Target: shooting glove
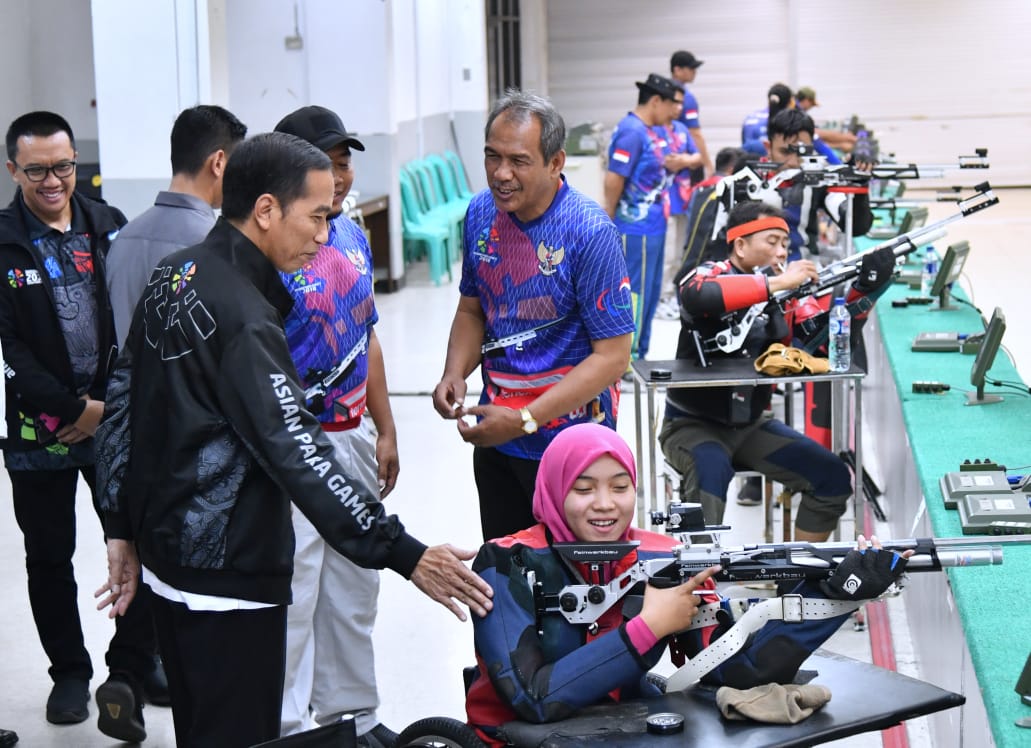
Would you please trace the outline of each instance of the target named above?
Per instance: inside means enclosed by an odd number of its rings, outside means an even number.
[[[781,376],[811,372],[816,374],[829,372],[829,364],[827,359],[815,357],[798,348],[785,346],[781,343],[773,343],[754,362],[755,371],[774,376]]]
[[[859,270],[859,275],[854,285],[855,290],[863,294],[869,294],[877,290],[890,280],[894,274],[896,260],[893,249],[888,246],[864,255]]]
[[[849,600],[872,599],[882,594],[905,571],[908,561],[893,551],[880,549],[868,548],[862,551],[852,550],[847,554],[829,579],[820,582],[821,589],[829,598]]]

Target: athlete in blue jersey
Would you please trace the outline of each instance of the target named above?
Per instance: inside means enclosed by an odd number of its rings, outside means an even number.
[[[668,187],[672,180],[672,171],[665,165],[671,149],[666,128],[672,123],[683,103],[683,90],[674,81],[653,73],[644,83],[638,82],[638,105],[622,119],[613,132],[609,148],[609,161],[604,183],[605,211],[613,218],[622,237],[632,292],[635,296],[636,335],[633,347],[634,358],[645,358],[649,348],[652,322],[661,293],[666,227],[669,210]]]
[[[686,238],[687,209],[692,189],[692,170],[703,165],[702,159],[687,127],[678,119],[674,119],[668,127],[655,126],[668,141],[670,153],[665,160],[665,166],[673,173],[672,182],[668,190],[669,210],[664,250],[664,257],[660,299],[657,316],[666,319],[680,319],[672,278],[680,266]]]
[[[713,163],[708,151],[706,140],[702,133],[700,121],[699,106],[697,99],[688,88],[687,84],[694,82],[699,67],[704,63],[690,52],[681,50],[673,53],[670,60],[671,78],[682,86],[684,93],[684,101],[683,108],[678,118],[688,129],[702,159],[702,165],[696,168],[692,166],[692,182],[697,184],[713,173]]]
[[[563,177],[565,128],[562,119],[546,99],[516,91],[495,102],[486,126],[485,163],[488,189],[474,197],[466,214],[461,296],[451,330],[443,375],[433,394],[434,407],[444,418],[455,419],[462,438],[474,445],[474,467],[484,539],[500,537],[532,523],[531,505],[537,466],[544,449],[557,432],[575,423],[598,422],[614,428],[618,409],[618,379],[628,364],[633,321],[628,276],[617,231],[598,205],[567,185]],[[466,378],[478,367],[482,368],[483,390],[478,406],[465,408]],[[474,415],[475,425],[462,419]]]
[[[320,106],[308,106],[291,113],[275,129],[301,137],[328,153],[333,163],[334,193],[328,240],[312,262],[292,273],[280,274],[295,303],[284,321],[287,340],[305,394],[307,408],[321,423],[342,465],[382,498],[392,491],[399,471],[395,426],[389,403],[382,352],[374,328],[378,318],[373,295],[373,269],[371,251],[363,231],[341,209],[354,180],[350,150],[365,151],[361,142],[345,129],[337,114]],[[391,745],[397,736],[375,718],[379,702],[371,634],[376,617],[379,575],[375,570],[360,568],[326,545],[307,518],[295,509],[292,514],[296,544],[292,585],[293,603],[288,609],[286,677],[281,716],[281,733],[286,736],[310,728],[309,719],[320,725],[338,721],[346,712],[355,715],[357,731],[368,746]]]

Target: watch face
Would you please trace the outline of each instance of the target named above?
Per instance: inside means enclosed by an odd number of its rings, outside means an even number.
[[[536,432],[538,428],[536,421],[532,420],[528,420],[523,423],[523,428],[524,432],[528,434],[532,434]]]

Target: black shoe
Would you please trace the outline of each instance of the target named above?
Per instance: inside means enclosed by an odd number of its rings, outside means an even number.
[[[46,705],[46,720],[53,724],[74,724],[84,722],[89,716],[87,705],[90,697],[88,680],[70,678],[57,681],[53,686]]]
[[[143,692],[147,702],[157,706],[170,706],[171,702],[167,677],[160,657],[155,657],[155,668],[142,679]]]
[[[99,714],[98,729],[107,736],[126,742],[141,742],[146,739],[143,716],[143,698],[142,689],[131,682],[129,677],[113,672],[110,677],[96,690],[96,700]]]
[[[381,723],[379,723],[370,730],[357,737],[357,745],[361,748],[393,748],[398,739],[399,735],[391,730]]]
[[[18,735],[13,731],[0,729],[0,748],[8,748],[15,745],[18,741]]]

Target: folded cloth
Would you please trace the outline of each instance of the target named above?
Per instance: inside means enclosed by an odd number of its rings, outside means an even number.
[[[754,362],[755,371],[774,376],[780,376],[810,372],[814,374],[827,373],[830,369],[828,359],[815,357],[800,349],[783,345],[782,343],[773,343]]]
[[[716,695],[717,705],[725,718],[733,720],[751,720],[759,722],[777,724],[795,724],[807,718],[815,711],[830,701],[832,692],[824,686],[808,684],[804,685],[771,683],[743,690],[724,686],[718,689]]]

